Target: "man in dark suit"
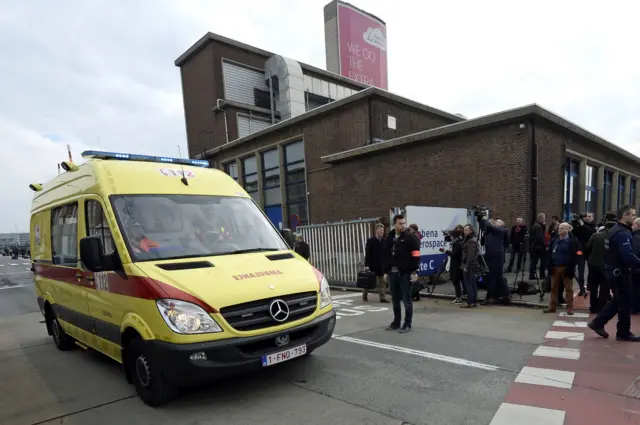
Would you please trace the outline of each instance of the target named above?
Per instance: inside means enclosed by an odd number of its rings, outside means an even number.
[[[375,291],[379,292],[379,298],[381,303],[389,303],[386,297],[385,290],[386,285],[384,279],[385,244],[384,225],[379,223],[375,226],[375,235],[367,240],[365,251],[365,271],[370,271],[376,274],[377,283]],[[363,301],[368,301],[368,289],[363,289]]]
[[[521,272],[525,250],[524,244],[528,229],[527,228],[522,217],[518,217],[515,224],[511,229],[509,241],[512,249],[509,264],[506,271],[508,273],[512,272],[514,263],[517,257],[516,273]]]

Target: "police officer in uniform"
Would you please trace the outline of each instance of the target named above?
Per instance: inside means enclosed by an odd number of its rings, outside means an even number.
[[[640,342],[640,336],[636,336],[631,333],[631,322],[630,318],[632,293],[631,288],[631,270],[640,268],[640,259],[633,253],[632,234],[632,225],[636,217],[636,211],[632,206],[626,205],[619,209],[617,213],[618,223],[609,230],[605,244],[606,249],[605,260],[605,276],[614,293],[613,299],[609,301],[603,310],[588,324],[589,328],[604,338],[608,338],[609,334],[605,331],[605,325],[618,313],[618,318],[616,339],[622,341],[629,341]]]

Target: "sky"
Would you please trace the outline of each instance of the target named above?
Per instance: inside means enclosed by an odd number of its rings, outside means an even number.
[[[45,182],[57,175],[57,163],[66,159],[68,144],[77,163],[83,150],[94,149],[176,156],[187,153],[180,74],[173,60],[209,31],[325,69],[323,7],[329,0],[233,0],[132,0],[0,0],[0,168],[5,176],[1,186],[0,232],[28,232],[32,182]],[[454,2],[405,0],[351,0],[353,4],[382,18],[387,24],[390,91],[431,106],[471,118],[532,103],[539,104],[640,157],[640,62],[637,45],[640,35],[636,15],[640,6],[628,1],[617,1],[614,8],[595,1],[538,1],[533,8],[528,2],[460,0]]]

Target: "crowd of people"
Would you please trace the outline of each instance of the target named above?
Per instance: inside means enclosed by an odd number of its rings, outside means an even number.
[[[485,267],[484,283],[487,290],[483,305],[510,303],[511,290],[502,273],[523,270],[527,252],[530,256],[529,279],[543,281],[550,293],[550,301],[545,313],[554,313],[559,305],[567,304],[567,315],[573,315],[574,279],[578,282],[578,296],[589,296],[590,312],[598,315],[588,326],[604,338],[609,337],[603,326],[618,313],[619,319],[617,335],[618,340],[635,341],[640,339],[632,334],[630,328],[630,314],[640,314],[640,222],[633,207],[624,205],[617,213],[608,213],[597,227],[593,213],[580,214],[563,223],[554,215],[549,224],[544,213],[538,214],[529,232],[521,216],[509,230],[502,220],[490,220],[478,213],[479,228],[483,234],[480,241],[473,225],[458,226],[450,232],[452,239],[449,249],[445,251],[450,257],[449,269],[455,292],[454,303],[463,308],[475,308],[478,304],[478,271]],[[416,225],[407,226],[404,215],[396,215],[393,219],[393,229],[386,234],[384,225],[377,223],[374,236],[367,241],[365,256],[365,270],[376,275],[376,289],[363,291],[363,300],[368,301],[369,292],[377,292],[381,303],[389,303],[384,289],[389,285],[394,318],[388,329],[405,333],[411,330],[415,289],[420,263],[420,235]],[[511,246],[511,255],[508,265],[504,270],[506,250]],[[404,323],[401,319],[402,304],[405,310]],[[485,255],[480,255],[482,245]]]

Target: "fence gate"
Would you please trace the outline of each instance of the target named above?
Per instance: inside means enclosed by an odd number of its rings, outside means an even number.
[[[325,275],[331,284],[340,284],[348,286],[354,286],[357,279],[357,273],[364,267],[365,247],[367,239],[374,235],[375,225],[380,219],[359,219],[361,220],[346,221],[314,225],[299,226],[296,231],[301,233],[304,239],[309,245],[311,253],[310,262]]]

